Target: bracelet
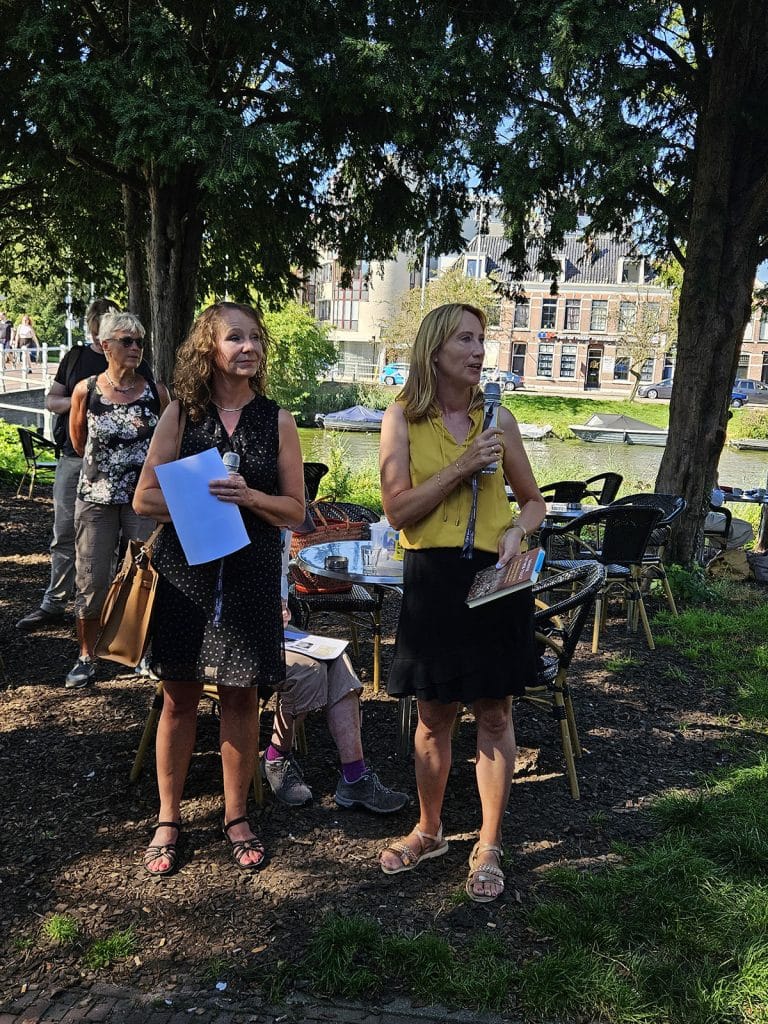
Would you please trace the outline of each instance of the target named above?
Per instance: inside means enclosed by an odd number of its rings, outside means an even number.
[[[453,464],[453,465],[456,470],[458,474],[459,480],[463,480],[463,469],[460,464],[461,459],[458,457]]]
[[[441,471],[438,471],[436,475],[436,481],[439,489],[445,498],[448,496],[448,493],[443,485],[441,481]]]
[[[525,540],[528,536],[528,532],[525,527],[518,523],[516,523],[508,529],[517,529],[521,531],[522,535],[521,540]]]

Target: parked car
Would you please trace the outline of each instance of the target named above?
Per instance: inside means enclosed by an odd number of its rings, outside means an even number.
[[[743,379],[739,378],[734,381],[734,390],[746,393],[750,404],[761,405],[768,404],[768,384],[754,379]]]
[[[524,378],[520,375],[511,371],[502,371],[495,369],[483,370],[480,377],[480,385],[482,386],[488,381],[498,381],[503,391],[510,392],[524,386]]]
[[[402,386],[406,381],[409,371],[409,364],[400,362],[387,364],[381,372],[379,376],[379,382],[388,385],[398,385]]]
[[[670,399],[672,391],[672,380],[667,380],[650,384],[645,384],[640,386],[637,391],[637,396],[643,398],[655,399],[660,398]],[[736,409],[744,405],[749,401],[749,397],[746,391],[734,387],[732,391],[730,404]]]

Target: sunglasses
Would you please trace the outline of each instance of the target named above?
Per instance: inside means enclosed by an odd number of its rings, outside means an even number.
[[[144,340],[142,339],[131,337],[121,337],[117,338],[111,338],[103,339],[109,342],[119,342],[125,348],[129,348],[133,345],[135,345],[141,349],[144,347]]]

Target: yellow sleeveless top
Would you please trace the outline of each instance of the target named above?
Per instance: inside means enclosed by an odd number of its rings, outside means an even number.
[[[417,486],[444,468],[449,479],[454,471],[447,468],[460,457],[482,429],[484,411],[482,407],[470,412],[472,423],[466,442],[459,444],[445,426],[440,415],[408,423],[410,455],[410,473],[413,486]],[[441,501],[433,511],[417,522],[400,530],[400,542],[405,549],[416,549],[462,547],[472,504],[471,478],[462,482]],[[502,467],[500,462],[494,474],[480,474],[475,540],[475,549],[493,552],[497,551],[500,536],[513,522],[510,504],[506,497]]]

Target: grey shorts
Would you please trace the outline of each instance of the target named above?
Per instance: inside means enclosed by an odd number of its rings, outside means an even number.
[[[75,615],[81,619],[98,619],[108,591],[116,570],[116,558],[119,540],[147,540],[155,525],[153,520],[136,514],[130,504],[104,505],[83,501],[78,498],[75,507],[76,596],[75,601]]]
[[[282,712],[294,718],[306,713],[335,705],[351,692],[360,693],[363,688],[346,653],[332,661],[319,661],[297,653],[286,651],[287,678],[274,688],[279,695]]]

